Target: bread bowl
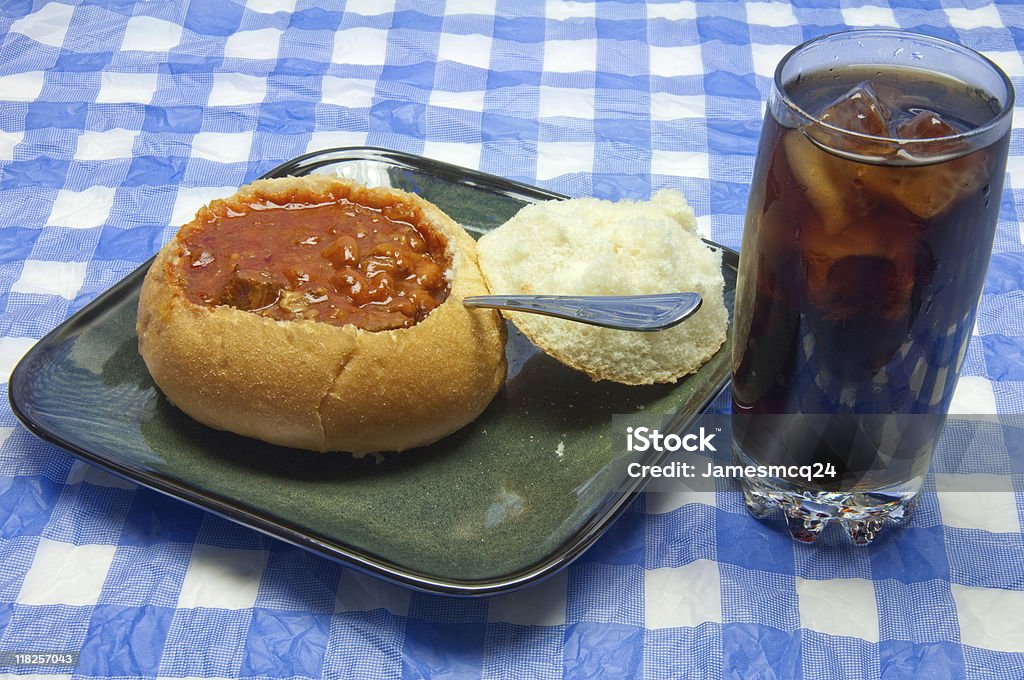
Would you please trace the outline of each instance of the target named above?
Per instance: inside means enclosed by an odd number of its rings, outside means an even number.
[[[335,176],[311,175],[306,177],[259,180],[205,207],[160,250],[143,283],[137,318],[139,350],[156,384],[173,404],[203,424],[288,447],[357,453],[404,450],[434,442],[475,419],[502,386],[506,372],[504,322],[495,311],[465,309],[462,297],[488,292],[477,263],[475,242],[462,228],[429,202],[396,188],[369,188]]]
[[[708,248],[697,232],[697,222],[683,195],[679,191],[661,190],[648,201],[613,202],[591,198],[554,201],[525,206],[512,219],[482,237],[478,243],[480,265],[492,294],[632,295],[692,291],[702,294],[702,307],[682,324],[663,331],[644,333],[607,329],[534,314],[503,312],[536,346],[565,364],[588,374],[595,380],[607,380],[632,385],[671,383],[697,370],[719,350],[727,339],[728,313],[723,300],[724,281],[721,268],[721,253]]]

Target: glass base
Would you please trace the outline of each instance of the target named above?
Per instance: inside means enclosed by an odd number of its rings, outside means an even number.
[[[824,491],[813,489],[786,479],[771,477],[742,477],[740,481],[747,509],[756,518],[763,519],[780,510],[784,513],[791,536],[800,542],[813,543],[830,523],[839,524],[857,545],[869,545],[886,525],[902,526],[906,524],[918,499],[922,478],[917,478],[901,483],[873,489],[858,489],[847,491]],[[758,464],[734,444],[734,454],[741,465]]]

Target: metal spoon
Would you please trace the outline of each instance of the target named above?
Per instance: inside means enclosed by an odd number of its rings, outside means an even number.
[[[680,323],[698,310],[702,302],[701,296],[693,292],[627,296],[506,295],[469,296],[462,301],[465,306],[501,309],[546,315],[614,329],[645,332],[664,330]]]

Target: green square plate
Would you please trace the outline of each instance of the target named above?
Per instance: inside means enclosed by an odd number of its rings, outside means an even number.
[[[509,372],[505,387],[476,422],[432,446],[379,460],[284,449],[201,426],[172,407],[155,387],[139,355],[134,327],[138,295],[148,262],[37,343],[16,368],[8,385],[13,409],[24,424],[38,436],[123,477],[362,570],[426,591],[478,596],[506,591],[550,574],[567,564],[596,540],[641,489],[643,481],[625,478],[625,465],[612,465],[611,416],[638,412],[671,414],[679,429],[707,407],[728,380],[728,351],[721,351],[697,373],[673,385],[634,387],[595,382],[545,356],[512,328],[508,346]],[[372,148],[346,148],[307,154],[272,171],[267,176],[335,173],[373,185],[388,185],[416,192],[436,204],[476,236],[500,225],[526,204],[566,197],[522,184],[406,154]],[[735,281],[736,253],[722,248],[727,304],[731,310]]]

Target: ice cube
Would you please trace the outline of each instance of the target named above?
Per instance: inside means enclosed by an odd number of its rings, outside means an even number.
[[[915,161],[909,164],[885,165],[862,163],[853,164],[851,172],[855,175],[855,184],[863,189],[866,196],[876,197],[876,201],[895,201],[919,219],[926,220],[939,217],[946,213],[957,200],[980,189],[989,179],[987,156],[982,152],[943,162],[929,163],[922,162],[934,157],[940,159],[962,147],[962,141],[945,138],[957,131],[932,111],[920,111],[913,117],[899,124],[896,130],[905,141],[897,154],[905,161]]]
[[[967,155],[942,162],[892,168],[890,174],[890,193],[902,206],[921,219],[930,219],[941,217],[960,199],[979,190],[989,181],[987,157],[983,151]],[[948,139],[960,132],[938,114],[929,110],[919,110],[915,115],[897,126],[897,135],[907,141],[900,152],[900,157],[919,161],[949,157],[965,147],[961,139]]]
[[[949,211],[961,199],[980,190],[989,180],[988,156],[983,150],[962,157],[936,164],[891,168],[891,195],[905,208],[919,218],[927,220],[940,217]]]
[[[895,155],[899,148],[898,144],[885,140],[890,137],[890,111],[880,100],[870,82],[864,81],[849,90],[817,115],[822,124],[816,123],[805,126],[806,133],[819,144],[842,153],[871,158],[887,158]]]
[[[852,224],[840,234],[829,236],[818,230],[805,230],[800,241],[803,251],[808,300],[823,317],[835,322],[859,317],[870,316],[892,320],[900,318],[909,312],[917,252],[917,236],[907,223],[875,215],[872,219]]]
[[[831,315],[846,318],[876,315],[885,318],[897,318],[905,312],[912,281],[909,271],[901,267],[896,258],[874,255],[850,255],[833,262],[828,268],[825,280],[825,293],[829,299],[826,307]]]
[[[928,110],[921,110],[911,118],[900,123],[897,127],[897,136],[903,139],[931,139],[956,135],[958,131],[950,125],[938,114]]]
[[[836,156],[820,147],[805,134],[805,128],[786,132],[783,143],[789,167],[800,188],[821,219],[821,228],[829,235],[839,234],[852,222],[863,218],[880,201],[876,196],[865,190],[859,177],[863,170],[863,165]]]
[[[909,142],[903,144],[899,156],[917,160],[952,155],[964,149],[965,143],[960,139],[955,137],[960,131],[943,119],[941,115],[929,110],[918,110],[914,116],[899,123],[896,127],[897,136]]]
[[[819,117],[822,122],[847,131],[880,137],[888,137],[888,132],[889,111],[878,99],[873,87],[869,81],[863,81],[845,93],[822,112]]]

